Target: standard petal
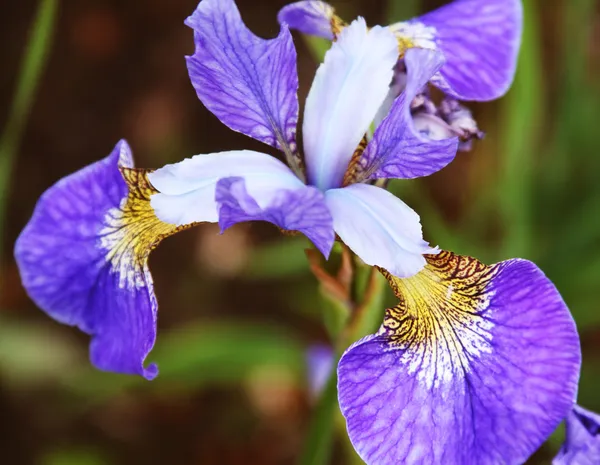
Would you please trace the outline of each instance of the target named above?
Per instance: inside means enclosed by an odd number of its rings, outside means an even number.
[[[151,203],[158,217],[163,221],[178,225],[184,225],[196,222],[218,222],[219,216],[215,195],[217,183],[221,178],[236,177],[244,177],[249,194],[264,208],[268,206],[276,194],[281,190],[297,190],[306,187],[291,171],[284,163],[266,154],[243,150],[195,156],[177,163],[168,165],[148,175],[149,181],[160,192],[152,196]]]
[[[522,30],[522,7],[521,0],[457,0],[408,23],[420,23],[435,29],[435,42],[446,58],[446,63],[431,82],[448,94],[462,100],[474,100],[483,101],[495,99],[505,94],[513,81],[520,46]]]
[[[255,196],[248,194],[246,178],[240,177],[223,178],[217,183],[216,202],[219,208],[219,223],[223,231],[238,222],[251,221],[268,221],[285,230],[301,232],[311,240],[324,256],[328,257],[335,239],[331,215],[325,201],[323,193],[314,187],[303,185],[294,189],[280,189],[274,190],[271,185],[263,184],[257,191],[255,182],[254,188]]]
[[[194,32],[196,47],[195,54],[186,58],[192,83],[200,99],[208,109],[230,128],[273,146],[285,152],[289,162],[297,166],[299,162],[295,137],[298,117],[296,53],[291,35],[287,27],[282,27],[279,37],[266,41],[254,35],[244,24],[233,0],[202,0],[195,11],[185,22]]]
[[[388,30],[377,26],[368,31],[364,19],[360,18],[342,31],[338,39],[327,53],[323,64],[319,67],[306,102],[303,129],[304,148],[309,182],[323,190],[340,186],[346,170],[354,152],[370,126],[378,109],[386,97],[393,74],[393,70],[398,58],[398,46],[393,34]]]
[[[141,375],[151,380],[159,372],[153,363],[144,369],[144,361],[154,344],[156,333],[157,305],[147,261],[150,252],[162,238],[177,231],[178,227],[160,222],[154,215],[149,205],[149,195],[154,191],[146,180],[144,171],[132,169],[133,163],[129,146],[122,140],[108,157],[63,179],[47,190],[39,200],[32,217],[16,242],[15,255],[25,289],[38,306],[55,319],[65,324],[76,326],[92,336],[90,354],[93,364],[102,370]]]
[[[405,90],[395,101],[388,115],[379,126],[363,154],[349,169],[345,179],[345,184],[379,178],[400,178],[407,179],[429,175],[441,169],[451,162],[457,153],[458,141],[456,137],[439,140],[434,140],[416,130],[410,108],[411,102],[435,73],[443,65],[443,57],[439,52],[422,49],[409,49],[406,54],[407,80]]]
[[[600,415],[576,405],[567,418],[566,423],[566,437],[565,442],[558,454],[553,460],[552,465],[595,465],[600,463]]]
[[[533,263],[523,260],[511,260],[487,267],[475,259],[444,252],[427,258],[428,265],[420,274],[408,279],[397,279],[384,272],[400,301],[398,306],[387,310],[380,332],[356,343],[342,356],[338,368],[338,390],[341,409],[346,419],[350,438],[359,455],[369,464],[386,465],[398,464],[521,465],[545,441],[574,405],[581,361],[579,341],[574,322],[564,302],[555,287]]]
[[[423,239],[419,216],[403,202],[384,189],[365,184],[356,184],[344,188],[327,191],[325,195],[332,216],[335,231],[340,237],[365,263],[386,268],[398,276],[407,277],[418,273],[425,265],[423,254],[436,253]]]
[[[332,26],[332,22],[336,20],[335,11],[332,6],[324,2],[317,0],[306,0],[297,2],[284,6],[278,14],[278,20],[281,25],[285,24],[292,28],[306,34],[322,37],[330,40],[334,40],[334,34]]]

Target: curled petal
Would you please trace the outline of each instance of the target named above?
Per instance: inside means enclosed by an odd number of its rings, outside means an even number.
[[[151,203],[158,217],[163,221],[178,225],[184,225],[197,222],[217,222],[219,218],[218,206],[215,200],[217,182],[222,178],[235,177],[243,177],[246,182],[246,187],[252,196],[262,205],[271,201],[278,191],[283,189],[294,190],[306,187],[284,163],[269,155],[257,152],[243,150],[195,156],[174,164],[167,165],[147,175],[149,179],[159,192],[152,196]]]
[[[335,23],[340,21],[335,15],[335,11],[332,6],[324,2],[317,0],[306,0],[297,2],[284,6],[278,14],[278,19],[279,23],[288,25],[291,29],[295,29],[305,34],[317,36],[332,40],[334,39],[334,27]]]
[[[403,202],[384,189],[365,184],[355,184],[344,188],[327,191],[325,195],[332,216],[335,231],[340,237],[365,263],[387,268],[397,276],[407,277],[418,273],[425,265],[423,254],[436,253],[423,239],[419,216]]]
[[[600,463],[600,415],[576,405],[567,417],[566,424],[566,437],[565,442],[558,454],[553,460],[552,465],[592,465]]]
[[[325,56],[325,61],[319,68],[307,99],[303,127],[304,148],[309,182],[323,190],[341,185],[346,170],[354,152],[370,126],[378,109],[386,97],[393,74],[393,68],[398,58],[398,49],[396,40],[391,32],[378,26],[368,31],[364,19],[360,18],[343,30],[339,38]]]
[[[271,40],[260,39],[247,29],[233,0],[202,0],[193,14],[186,20],[186,24],[193,29],[196,48],[194,55],[187,57],[188,69],[192,83],[201,101],[225,124],[230,128],[273,146],[285,152],[289,162],[297,168],[300,162],[295,137],[298,117],[296,53],[291,35],[284,25],[278,37]]]
[[[435,29],[435,42],[446,58],[446,63],[431,82],[448,94],[462,100],[474,100],[483,101],[495,99],[505,94],[513,81],[520,46],[522,30],[522,0],[457,0],[413,21]]]
[[[222,231],[239,222],[248,221],[268,221],[285,230],[298,231],[307,236],[324,255],[328,257],[335,239],[331,215],[326,205],[323,193],[314,187],[303,185],[294,189],[280,189],[267,185],[261,186],[260,191],[255,188],[255,196],[248,194],[246,179],[239,177],[222,178],[217,184],[216,201],[219,207],[219,221]]]
[[[416,130],[411,114],[410,107],[412,101],[444,62],[440,52],[421,49],[409,49],[406,54],[407,80],[405,90],[395,101],[388,115],[376,130],[373,138],[362,155],[351,167],[346,176],[346,183],[379,178],[414,178],[429,175],[441,169],[453,160],[457,151],[458,141],[456,137],[439,140],[430,139]]]
[[[384,272],[400,301],[397,307],[388,309],[379,334],[369,336],[350,347],[342,357],[338,367],[339,399],[351,440],[359,454],[369,464],[386,465],[399,464],[522,464],[545,441],[574,405],[581,360],[579,342],[574,322],[565,304],[554,286],[533,263],[523,260],[511,260],[488,266],[472,258],[444,252],[427,258],[428,264],[422,272],[410,279],[398,279]]]
[[[92,336],[90,355],[93,364],[102,370],[141,375],[151,380],[159,372],[153,363],[144,368],[144,361],[154,344],[156,333],[157,304],[147,263],[149,253],[164,237],[177,231],[178,227],[158,221],[149,204],[149,197],[155,191],[147,181],[145,171],[133,169],[133,162],[129,146],[122,140],[108,157],[63,179],[47,190],[39,200],[32,217],[16,242],[15,255],[25,289],[40,308],[60,322],[78,327]]]

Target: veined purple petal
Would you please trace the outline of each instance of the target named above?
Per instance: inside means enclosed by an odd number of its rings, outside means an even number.
[[[565,442],[558,454],[553,460],[552,465],[595,465],[600,463],[600,415],[576,405],[570,413],[566,421],[566,437]]]
[[[194,55],[187,57],[188,69],[192,83],[201,101],[228,127],[275,147],[285,152],[290,163],[299,164],[295,137],[298,117],[296,54],[292,38],[287,26],[283,26],[278,38],[266,41],[254,35],[244,24],[233,0],[202,0],[193,14],[184,22],[193,29],[196,48]]]
[[[414,178],[429,175],[441,169],[453,160],[457,152],[458,140],[455,136],[448,139],[434,140],[420,134],[415,128],[410,109],[411,102],[443,63],[443,58],[439,52],[422,49],[409,49],[406,53],[407,80],[405,90],[395,101],[388,115],[378,127],[372,139],[356,165],[351,168],[350,177],[357,181],[380,178]]]
[[[318,0],[306,0],[289,4],[282,8],[278,14],[278,20],[281,25],[286,24],[291,28],[306,34],[322,37],[331,40],[335,39],[332,30],[332,21],[335,17],[333,6]]]
[[[365,184],[354,184],[344,188],[330,190],[326,192],[326,200],[333,217],[333,223],[335,231],[345,243],[367,264],[386,268],[398,276],[407,277],[418,273],[425,265],[423,254],[436,253],[437,249],[431,248],[423,239],[419,216],[402,201],[384,189]]]
[[[130,150],[125,141],[121,141],[109,156],[63,179],[47,190],[40,199],[32,217],[16,242],[15,255],[25,289],[39,307],[59,322],[77,327],[92,336],[90,355],[93,364],[102,370],[141,375],[151,380],[159,372],[153,363],[144,369],[143,362],[155,343],[157,307],[152,280],[147,264],[148,254],[163,237],[176,231],[176,227],[161,222],[153,215],[148,202],[151,188],[145,181],[145,172],[132,170],[133,162]],[[136,191],[129,196],[128,186],[121,174],[119,167]]]
[[[462,100],[476,100],[483,101],[495,99],[505,94],[513,81],[520,46],[522,29],[522,7],[521,0],[457,0],[434,11],[417,18],[409,23],[420,23],[435,29],[435,41],[446,58],[446,63],[431,82],[448,94]]]
[[[247,189],[247,178],[239,177],[222,178],[217,184],[216,201],[219,207],[219,223],[223,231],[237,223],[247,221],[268,221],[285,230],[301,232],[312,241],[325,257],[328,257],[335,239],[331,215],[326,205],[323,193],[314,187],[303,185],[294,189],[279,189],[275,190],[268,186],[268,195],[260,192],[255,196],[250,195]]]
[[[393,68],[398,58],[398,49],[396,40],[391,31],[377,26],[368,31],[364,19],[360,18],[342,31],[338,39],[327,53],[324,62],[318,69],[306,102],[303,129],[304,148],[309,182],[323,190],[340,186],[353,154],[372,122],[378,109],[386,97],[393,74]]]
[[[280,190],[297,190],[306,187],[291,171],[284,163],[266,154],[252,151],[242,150],[195,156],[174,164],[167,165],[148,175],[149,180],[159,192],[151,197],[151,204],[158,218],[165,222],[181,226],[199,222],[217,222],[219,218],[218,207],[215,199],[216,185],[221,178],[242,177],[246,180],[246,187],[251,195],[263,207],[267,207]]]
[[[578,337],[573,319],[555,287],[533,263],[523,260],[511,260],[487,267],[473,258],[443,252],[427,258],[428,264],[422,272],[410,279],[398,279],[384,272],[400,301],[398,306],[387,310],[383,325],[378,334],[369,336],[350,347],[342,357],[338,367],[338,384],[340,407],[346,419],[351,440],[359,454],[369,465],[424,464],[488,465],[497,464],[521,464],[545,441],[574,405],[581,359]]]

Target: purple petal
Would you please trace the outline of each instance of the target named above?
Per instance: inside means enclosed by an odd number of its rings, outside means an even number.
[[[148,253],[164,236],[174,232],[175,227],[160,222],[151,213],[148,194],[149,184],[140,184],[136,199],[128,198],[128,188],[118,167],[130,168],[134,166],[127,142],[121,141],[109,156],[63,179],[47,190],[39,200],[32,217],[16,242],[15,255],[25,289],[38,306],[55,319],[65,324],[72,325],[93,336],[90,349],[91,362],[100,369],[122,373],[138,374],[152,380],[159,372],[153,363],[144,369],[144,361],[154,344],[156,333],[157,305],[147,261]],[[138,177],[143,181],[144,171],[128,170],[132,182]]]
[[[311,186],[305,186],[293,190],[287,189],[281,189],[272,193],[268,197],[262,196],[262,205],[248,193],[245,179],[241,177],[222,178],[218,183],[215,197],[219,208],[219,223],[223,231],[237,223],[247,221],[268,221],[285,230],[298,231],[307,236],[324,255],[328,257],[335,239],[331,215],[328,209],[322,192]]]
[[[332,30],[332,21],[335,17],[334,8],[328,4],[324,2],[316,0],[309,0],[307,1],[299,1],[286,6],[281,9],[278,15],[278,20],[281,25],[287,24],[291,29],[295,29],[305,34],[319,36],[331,40],[335,39]]]
[[[545,441],[574,405],[581,360],[578,336],[570,313],[555,287],[533,263],[522,260],[510,260],[488,267],[474,259],[444,252],[428,258],[428,267],[411,279],[398,279],[384,272],[400,301],[397,307],[388,309],[381,331],[356,343],[343,355],[338,367],[339,399],[353,445],[367,464],[388,465],[403,463],[418,464],[521,464]]]
[[[436,43],[446,58],[446,64],[431,82],[448,94],[462,100],[476,100],[483,101],[495,99],[505,94],[513,81],[520,46],[522,29],[522,7],[521,0],[457,0],[413,21],[435,28]]]
[[[423,239],[419,216],[403,202],[385,189],[366,184],[356,184],[343,188],[326,191],[326,200],[332,216],[335,231],[348,247],[367,264],[386,268],[398,276],[407,277],[418,273],[425,265],[423,254],[437,253],[436,249],[431,248]]]
[[[565,442],[558,454],[554,459],[552,465],[595,465],[600,463],[600,415],[576,405],[567,418],[566,423],[566,437]]]
[[[408,49],[405,58],[407,69],[407,83],[404,91],[395,101],[388,115],[376,130],[373,138],[355,167],[353,175],[355,182],[368,179],[385,178],[402,178],[407,179],[430,175],[441,169],[453,160],[457,151],[458,141],[456,137],[439,140],[434,140],[422,135],[415,129],[410,110],[411,102],[433,75],[443,65],[443,58],[439,52],[422,49]]]
[[[298,117],[296,53],[291,35],[287,27],[283,26],[278,38],[266,41],[254,35],[244,24],[233,0],[201,0],[195,12],[184,22],[194,30],[196,49],[194,55],[187,57],[188,68],[191,80],[200,100],[227,126],[286,152],[291,162],[297,156],[295,136]]]

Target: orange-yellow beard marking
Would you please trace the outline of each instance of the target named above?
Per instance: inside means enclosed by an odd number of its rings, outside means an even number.
[[[105,226],[101,233],[101,245],[107,252],[106,259],[111,265],[114,271],[119,273],[121,279],[120,283],[121,287],[141,287],[145,286],[148,258],[151,251],[165,238],[190,227],[195,224],[179,226],[162,222],[156,216],[150,202],[151,196],[159,192],[149,182],[147,175],[152,170],[120,167],[121,173],[128,187],[129,193],[118,208],[114,208],[108,212],[105,218]]]
[[[380,268],[399,300],[398,306],[387,309],[379,334],[387,337],[390,348],[405,351],[401,357],[408,366],[409,372],[420,371],[423,381],[432,387],[454,376],[457,371],[465,372],[469,370],[470,361],[484,353],[492,352],[491,331],[494,325],[487,311],[494,293],[489,284],[501,269],[501,265],[487,266],[473,258],[443,251],[439,254],[426,256],[427,264],[423,270],[413,277],[401,279]]]

